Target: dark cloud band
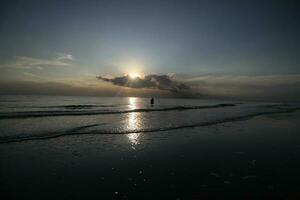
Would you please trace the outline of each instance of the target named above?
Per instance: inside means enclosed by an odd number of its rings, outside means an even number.
[[[185,93],[190,91],[190,87],[182,83],[180,83],[170,78],[170,76],[166,75],[161,75],[151,74],[141,78],[140,77],[132,78],[128,75],[112,78],[107,78],[100,76],[96,77],[100,80],[104,80],[103,81],[109,82],[115,85],[127,87],[132,88],[153,88],[162,90],[166,90],[177,93]]]

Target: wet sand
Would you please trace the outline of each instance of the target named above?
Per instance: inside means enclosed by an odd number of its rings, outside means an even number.
[[[8,197],[4,199],[18,199],[22,198],[39,199],[51,198],[62,199],[82,198],[87,199],[222,199],[229,199],[234,197],[242,199],[300,199],[300,112],[292,112],[294,113],[259,116],[243,121],[230,122],[211,126],[150,133],[119,135],[76,135],[43,140],[28,141],[4,144],[0,144],[0,166],[1,194]]]

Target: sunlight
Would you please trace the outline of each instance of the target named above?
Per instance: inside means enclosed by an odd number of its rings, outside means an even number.
[[[131,79],[140,78],[141,77],[140,74],[136,73],[130,73],[128,74]]]
[[[136,106],[137,102],[136,103],[137,99],[136,97],[130,97],[128,98],[129,104],[130,109],[136,109],[137,105]]]
[[[140,118],[139,113],[133,112],[129,113],[128,114],[126,129],[132,131],[133,131],[138,129],[140,125]],[[140,134],[141,133],[129,133],[131,134],[127,134],[127,136],[131,144],[133,149],[135,149],[135,145],[139,144],[139,142],[138,138]],[[137,98],[133,97],[130,97],[128,98],[129,104],[130,109],[136,109],[137,107]]]

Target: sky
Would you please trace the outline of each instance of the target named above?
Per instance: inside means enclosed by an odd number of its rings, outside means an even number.
[[[150,95],[177,96],[244,98],[296,100],[300,98],[300,22],[300,1],[285,0],[261,1],[207,0],[183,0],[109,0],[105,1],[81,0],[11,0],[1,2],[0,15],[0,94],[44,94],[55,95],[146,96]],[[128,84],[115,84],[120,77],[126,80]],[[126,75],[138,74],[137,78],[133,79]],[[146,85],[145,77],[152,77]],[[176,87],[180,85],[184,86],[182,91]]]

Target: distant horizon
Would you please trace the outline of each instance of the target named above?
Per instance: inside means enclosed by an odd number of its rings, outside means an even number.
[[[149,99],[153,97],[153,98],[158,99],[180,99],[201,100],[205,100],[209,101],[210,100],[215,101],[213,100],[228,101],[233,101],[254,102],[272,102],[276,103],[295,102],[299,102],[299,100],[297,99],[275,99],[271,98],[267,99],[259,99],[255,98],[251,99],[252,98],[238,97],[219,97],[207,96],[199,97],[169,96],[115,96],[109,96],[93,94],[80,95],[72,94],[27,94],[25,93],[21,94],[7,93],[5,94],[0,94],[0,97],[9,96],[17,96],[38,97],[68,97],[89,98],[87,97],[96,98],[140,98]]]

